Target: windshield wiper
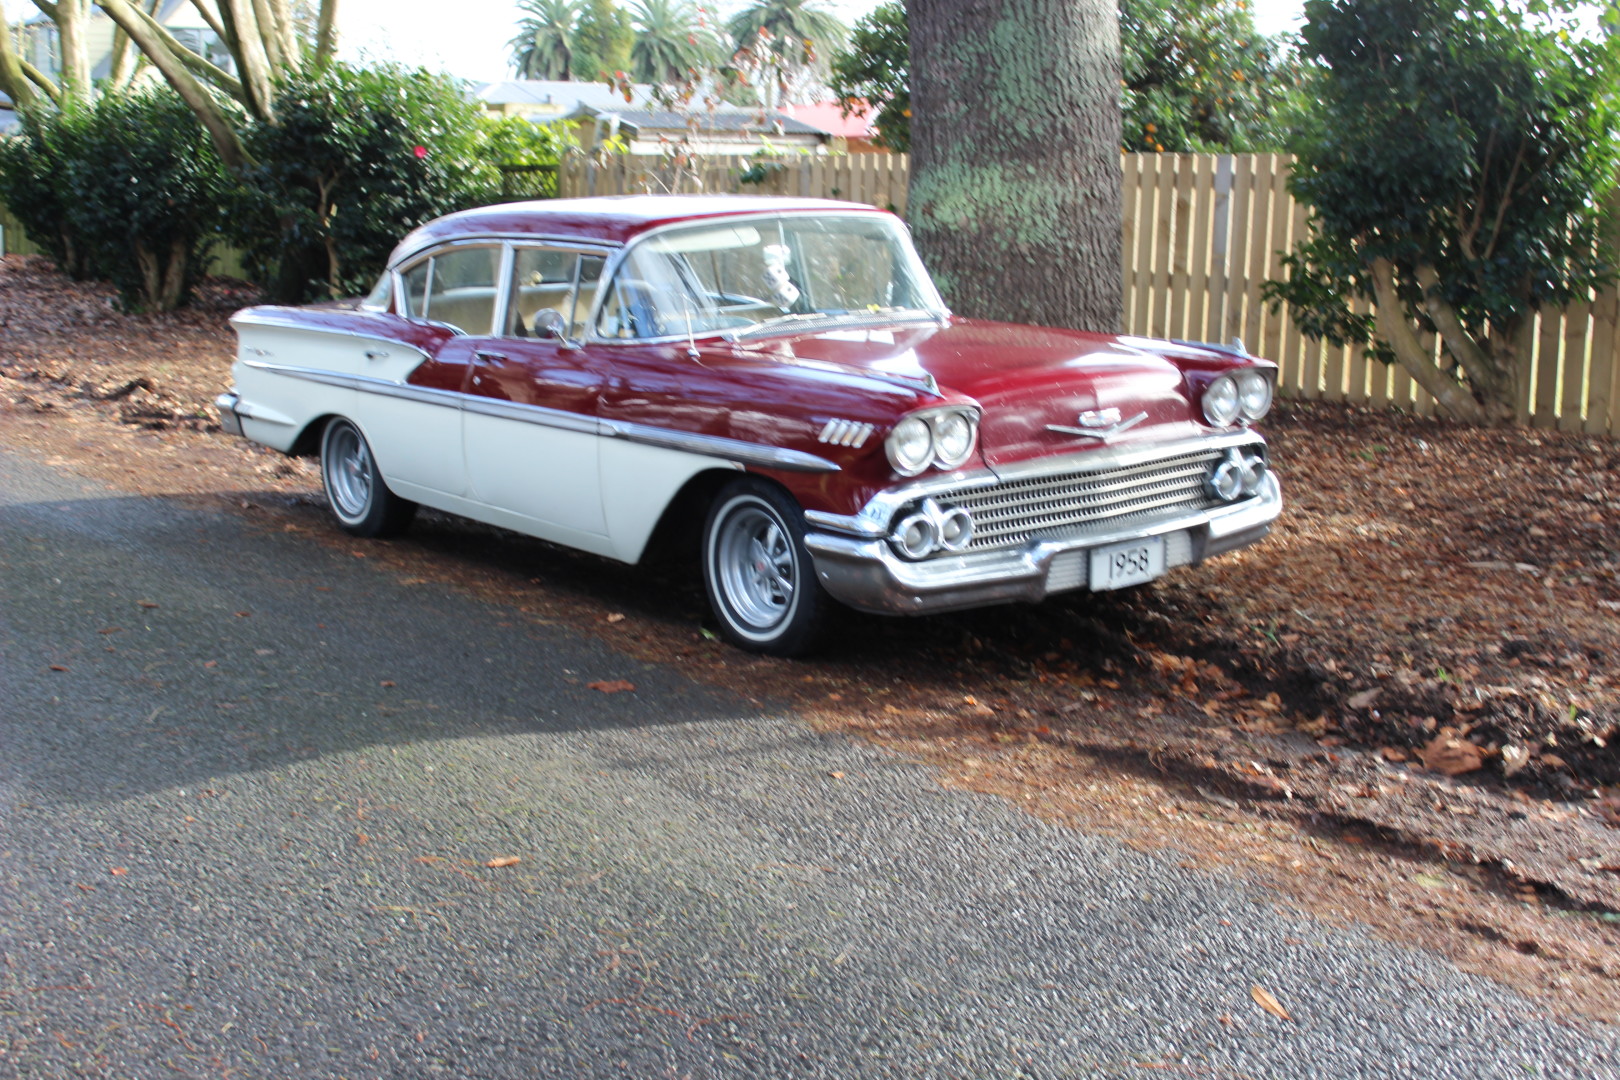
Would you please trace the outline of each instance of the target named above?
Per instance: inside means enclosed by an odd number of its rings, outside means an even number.
[[[733,341],[756,335],[789,332],[808,323],[825,322],[837,324],[856,325],[925,319],[938,322],[943,316],[922,309],[892,307],[873,309],[842,309],[801,313],[790,313],[770,318],[746,327],[726,332]]]

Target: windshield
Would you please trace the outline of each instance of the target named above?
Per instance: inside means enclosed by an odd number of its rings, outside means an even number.
[[[910,314],[930,318],[944,315],[944,308],[897,220],[873,214],[809,214],[778,217],[741,218],[666,229],[635,243],[618,269],[598,315],[597,333],[608,338],[654,338],[730,332],[745,333],[799,325],[807,321],[862,321],[878,315],[888,318]]]

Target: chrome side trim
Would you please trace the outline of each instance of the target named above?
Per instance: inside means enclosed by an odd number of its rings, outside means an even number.
[[[427,356],[421,349],[403,342],[397,337],[349,330],[337,331],[309,326],[303,319],[304,309],[281,307],[260,307],[238,311],[228,321],[233,325],[263,326],[296,330],[312,333],[340,333],[344,337],[367,341],[375,341],[414,352],[426,360]],[[461,336],[466,336],[465,332],[447,324],[395,315],[394,317],[419,325],[424,325],[457,332]],[[261,350],[253,349],[255,353],[266,355]]]
[[[595,418],[537,405],[468,396],[463,396],[460,405],[464,412],[586,434],[601,434],[601,422]]]
[[[805,452],[761,445],[723,437],[674,431],[638,424],[603,420],[601,433],[607,436],[648,445],[741,462],[767,468],[807,472],[836,472],[842,470],[836,463]]]
[[[603,420],[542,406],[478,397],[460,392],[418,387],[364,375],[352,375],[257,360],[242,360],[244,366],[305,381],[450,408],[530,424],[607,437],[773,469],[806,472],[840,472],[838,464],[809,453],[722,437],[670,430],[642,424]],[[242,403],[237,412],[251,417],[250,407]]]
[[[219,395],[215,400],[214,404],[219,413],[221,429],[228,434],[240,437],[244,436],[244,432],[241,419],[237,412],[237,407],[240,400],[239,395],[233,392],[227,392]]]

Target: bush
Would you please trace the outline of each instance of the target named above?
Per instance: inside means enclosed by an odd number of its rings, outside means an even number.
[[[169,89],[154,87],[62,110],[25,111],[21,133],[0,145],[0,198],[69,275],[110,280],[126,309],[169,310],[184,303],[206,266],[208,248],[217,236],[227,178],[195,114]]]
[[[275,103],[276,124],[254,124],[243,141],[255,163],[246,170],[231,233],[247,258],[249,269],[274,298],[287,303],[366,292],[404,231],[434,217],[487,199],[500,188],[498,172],[485,156],[480,109],[448,78],[391,66],[366,70],[335,64],[317,73],[302,73],[279,85]]]

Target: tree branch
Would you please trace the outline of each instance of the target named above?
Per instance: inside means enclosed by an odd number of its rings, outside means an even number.
[[[144,13],[132,8],[125,0],[97,0],[98,5],[124,30],[197,116],[208,132],[225,166],[234,173],[242,172],[251,162],[230,120],[208,90],[189,72],[184,64],[143,21]]]
[[[34,84],[52,101],[61,104],[61,91],[57,84],[33,65],[25,60],[19,60],[19,65],[27,79]]]
[[[227,72],[192,51],[177,39],[149,13],[142,9],[135,8],[136,13],[143,19],[152,31],[192,73],[211,82],[239,101],[245,100],[245,89],[242,83]]]
[[[234,35],[230,34],[215,12],[208,7],[204,0],[190,0],[192,5],[203,19],[226,46],[227,50],[234,53],[236,49]]]
[[[1451,353],[1458,361],[1474,384],[1482,388],[1494,386],[1499,380],[1498,375],[1489,359],[1462,325],[1454,308],[1440,296],[1441,285],[1437,271],[1427,263],[1416,266],[1416,276],[1423,293],[1423,306]]]
[[[33,104],[37,96],[24,71],[20,58],[14,48],[10,27],[3,24],[0,18],[0,92],[4,92],[14,106],[22,108]]]
[[[1485,420],[1484,412],[1468,391],[1434,362],[1407,320],[1404,305],[1395,286],[1393,265],[1387,258],[1373,260],[1371,272],[1376,300],[1375,313],[1379,334],[1395,351],[1398,362],[1436,401],[1449,414],[1459,419],[1479,423]]]
[[[1521,140],[1493,222],[1491,236],[1481,257],[1489,260],[1499,238],[1503,222],[1510,205],[1515,182],[1524,160],[1527,140]]]
[[[335,54],[336,42],[336,25],[338,0],[322,0],[319,17],[315,50],[315,60],[317,67],[323,68],[329,64]]]
[[[271,69],[265,48],[261,29],[257,23],[250,0],[220,0],[220,11],[232,29],[237,45],[235,55],[246,92],[245,102],[250,110],[261,119],[273,122],[273,93],[271,85]]]

